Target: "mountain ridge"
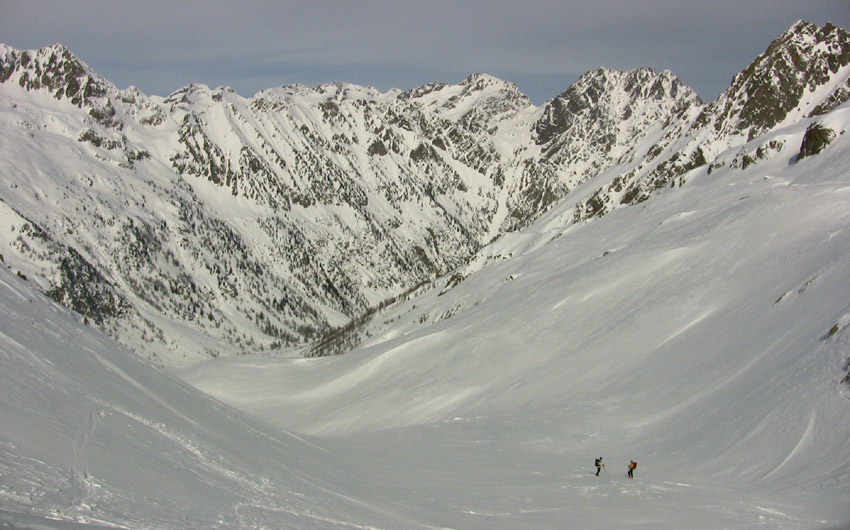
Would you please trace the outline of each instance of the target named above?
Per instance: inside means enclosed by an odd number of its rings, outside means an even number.
[[[804,50],[822,74],[806,78],[808,96],[829,85],[830,92],[802,103],[799,95],[783,107],[833,108],[847,99],[847,31],[799,22],[771,45],[725,94],[708,106],[670,72],[594,70],[540,108],[533,105],[513,84],[485,74],[472,74],[458,84],[433,83],[405,91],[386,92],[344,83],[270,88],[245,99],[226,87],[190,85],[166,97],[146,96],[132,87],[122,91],[97,75],[61,44],[31,52],[0,47],[0,123],[9,138],[0,154],[0,167],[10,184],[2,193],[4,260],[65,306],[73,308],[135,350],[166,366],[255,349],[301,347],[421,284],[464,267],[492,239],[525,226],[581,187],[571,223],[597,218],[621,206],[643,202],[658,189],[686,183],[688,170],[727,162],[719,154],[783,123],[770,120],[718,130],[720,109],[731,117],[731,94],[766,82],[744,74],[764,71],[777,50]],[[800,146],[759,146],[763,157]]]
[[[603,214],[620,205],[636,204],[645,200],[656,190],[668,186],[678,186],[686,182],[688,172],[697,167],[717,164],[717,157],[728,149],[743,146],[768,132],[833,109],[850,99],[850,69],[850,33],[829,23],[822,28],[801,19],[770,44],[768,48],[733,78],[731,86],[714,101],[703,107],[698,115],[690,117],[668,131],[649,151],[646,158],[635,168],[618,176],[612,183],[599,189],[575,209],[575,220],[582,220]],[[778,151],[780,146],[760,146],[763,153]],[[794,150],[800,146],[784,146]]]

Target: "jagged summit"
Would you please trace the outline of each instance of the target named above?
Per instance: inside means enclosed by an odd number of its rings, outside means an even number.
[[[695,92],[681,83],[679,79],[668,70],[659,74],[650,68],[641,68],[625,72],[603,68],[599,68],[585,74],[574,84],[550,102],[544,110],[544,114],[534,127],[538,144],[547,144],[570,129],[574,121],[581,120],[584,113],[593,121],[600,119],[611,119],[615,121],[631,117],[637,109],[651,102],[676,101],[675,105],[701,105],[701,101]]]
[[[514,108],[520,108],[533,106],[530,100],[519,89],[515,84],[484,73],[473,73],[457,84],[439,83],[431,83],[400,93],[398,98],[403,101],[419,101],[423,103],[441,107],[447,111],[460,108],[467,110],[471,106],[485,107],[490,106],[492,111],[499,111],[491,107],[502,107],[503,102]]]
[[[469,91],[480,91],[488,89],[505,90],[509,92],[520,92],[515,84],[485,73],[472,73],[459,84]]]
[[[55,44],[38,50],[15,50],[4,45],[2,63],[0,63],[0,82],[4,83],[10,80],[17,83],[26,90],[48,90],[58,99],[69,98],[76,106],[82,106],[90,99],[104,96],[110,84],[95,73],[62,44]]]
[[[850,72],[847,68],[850,63],[850,33],[830,24],[820,27],[805,21],[799,21],[776,40],[746,68],[735,76],[729,89],[707,108],[696,122],[697,127],[712,127],[717,135],[742,135],[749,140],[776,126],[802,118],[824,113],[847,101],[850,94]]]
[[[765,52],[734,77],[731,86],[708,106],[694,105],[677,115],[665,133],[646,151],[647,157],[636,166],[603,186],[577,205],[575,215],[576,220],[602,215],[623,204],[634,204],[645,200],[656,190],[672,185],[682,185],[690,171],[702,167],[718,167],[727,163],[716,158],[731,148],[741,148],[736,165],[749,165],[749,161],[778,156],[783,149],[798,151],[800,146],[785,145],[777,140],[747,149],[742,146],[772,131],[835,109],[850,98],[850,39],[847,31],[828,24],[821,27],[801,20],[771,43]]]
[[[682,84],[680,80],[669,71],[658,73],[647,67],[624,72],[600,68],[583,75],[576,83],[545,106],[543,113],[534,126],[535,142],[542,147],[545,156],[560,166],[570,167],[576,173],[575,180],[578,184],[612,164],[626,162],[634,157],[635,149],[646,139],[664,132],[702,107],[702,102],[694,91]]]

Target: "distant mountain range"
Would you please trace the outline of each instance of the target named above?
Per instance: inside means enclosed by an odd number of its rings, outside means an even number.
[[[850,99],[850,33],[830,25],[819,27],[801,20],[735,77],[729,89],[707,106],[670,72],[594,70],[539,108],[511,83],[475,73],[457,85],[430,84],[402,93],[344,84],[274,87],[246,100],[230,89],[191,85],[165,98],[146,95],[134,88],[119,90],[60,45],[31,51],[0,46],[0,258],[6,266],[137,352],[159,364],[176,366],[208,357],[261,349],[305,347],[440,276],[459,271],[496,237],[527,226],[557,202],[572,201],[569,223],[585,222],[648,199],[659,189],[684,185],[694,168],[746,167],[782,153],[814,156],[836,133],[814,121],[803,145],[787,145],[774,134],[760,143],[759,138],[791,124],[825,114]],[[312,350],[314,354],[339,353],[339,347]]]

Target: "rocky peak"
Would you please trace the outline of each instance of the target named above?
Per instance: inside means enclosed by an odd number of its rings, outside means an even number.
[[[78,107],[86,106],[91,99],[105,96],[111,85],[96,74],[66,47],[61,44],[57,44],[37,50],[26,50],[18,51],[4,46],[4,51],[0,68],[0,82],[14,81],[27,90],[47,90],[57,99],[69,98]]]
[[[535,108],[533,104],[514,84],[486,74],[474,73],[457,84],[432,83],[400,94],[397,101],[407,109],[399,111],[419,116],[414,120],[432,122],[427,128],[434,134],[443,129],[451,136],[456,136],[462,130],[474,136],[482,135],[479,139],[469,138],[465,139],[478,144],[484,143],[489,144],[491,135],[498,123],[516,117],[522,110]]]
[[[463,88],[463,94],[468,94],[490,90],[494,92],[506,95],[511,95],[519,97],[524,97],[513,83],[503,80],[487,74],[479,73],[472,73],[458,85]]]
[[[701,102],[698,96],[681,82],[669,69],[659,73],[650,68],[639,68],[626,73],[623,90],[630,96],[630,101],[649,100],[661,101],[672,98],[677,99],[680,94],[684,94],[686,100],[693,102]]]
[[[399,100],[406,101],[421,98],[429,94],[440,91],[449,86],[447,83],[437,82],[433,82],[402,92],[399,96]]]
[[[398,98],[403,101],[418,102],[423,104],[436,103],[440,105],[444,111],[451,112],[457,110],[465,112],[475,109],[487,112],[507,112],[526,107],[532,106],[531,101],[520,91],[516,85],[487,74],[479,73],[473,73],[456,85],[451,85],[443,83],[430,83],[404,93]]]
[[[603,215],[619,204],[634,204],[647,199],[657,189],[673,185],[681,185],[689,171],[701,166],[717,167],[724,164],[714,158],[731,148],[739,147],[766,133],[820,113],[827,112],[850,98],[850,34],[830,24],[820,27],[805,21],[799,21],[771,43],[767,50],[733,78],[730,88],[711,104],[702,108],[693,107],[666,120],[671,124],[657,142],[646,151],[646,157],[636,167],[597,191],[577,209],[576,219]],[[767,156],[782,146],[775,143],[755,148],[755,155],[746,153],[740,156],[749,160]]]
[[[5,46],[0,61],[0,84],[14,83],[27,91],[46,91],[58,100],[69,100],[74,105],[82,109],[87,109],[92,119],[104,127],[117,127],[121,125],[115,115],[116,111],[112,100],[120,98],[118,89],[93,71],[61,43],[36,50],[14,50]]]
[[[313,89],[305,85],[299,84],[281,86],[260,91],[251,98],[251,107],[253,110],[266,111],[278,111],[292,107],[296,98],[305,97],[312,93]]]
[[[169,104],[178,103],[189,103],[193,94],[204,91],[210,91],[206,85],[196,84],[191,84],[180,88],[165,98],[164,102]]]
[[[846,101],[850,95],[847,66],[850,62],[850,33],[830,24],[821,27],[800,20],[776,40],[746,68],[735,76],[729,89],[705,110],[696,123],[696,127],[712,126],[718,136],[739,135],[749,140],[785,122],[828,111]]]
[[[637,133],[651,122],[662,121],[693,105],[702,104],[695,92],[683,84],[669,71],[658,73],[647,67],[624,72],[600,68],[584,75],[573,85],[546,105],[540,118],[534,126],[535,140],[549,151],[558,150],[577,135],[598,146],[605,152],[613,148],[626,127],[631,130],[629,134]]]

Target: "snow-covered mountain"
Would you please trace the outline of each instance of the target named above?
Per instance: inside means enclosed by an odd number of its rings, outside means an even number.
[[[310,88],[299,86],[268,89],[247,100],[226,88],[188,87],[166,98],[148,97],[133,88],[120,91],[59,45],[35,51],[2,50],[0,113],[4,131],[0,167],[6,183],[2,191],[4,259],[57,300],[83,314],[128,345],[169,364],[188,358],[304,343],[390,299],[466,263],[478,249],[502,233],[522,227],[595,172],[627,157],[635,131],[657,126],[671,108],[686,107],[698,98],[666,72],[602,73],[607,81],[573,90],[579,106],[581,95],[603,93],[608,103],[566,120],[561,97],[538,109],[510,83],[477,73],[457,85],[433,84],[405,92],[380,93],[374,89],[341,84]]]
[[[777,528],[801,530],[848,528],[850,483],[850,203],[850,103],[823,115],[806,119],[719,155],[723,161],[770,139],[803,146],[817,123],[835,136],[802,159],[789,149],[741,168],[728,164],[694,170],[683,187],[661,190],[638,207],[620,208],[591,223],[572,223],[572,202],[563,200],[526,228],[501,237],[467,271],[465,279],[444,278],[414,299],[386,308],[363,326],[362,346],[346,355],[320,358],[251,355],[212,360],[180,372],[180,378],[221,401],[216,401],[150,365],[84,322],[84,317],[56,305],[10,268],[0,269],[0,527],[35,529],[129,528],[138,530],[199,528],[462,529],[650,528],[655,529]],[[606,470],[597,478],[592,460],[602,455]],[[630,459],[638,461],[634,480],[624,476]]]
[[[478,73],[455,85],[434,83],[402,93],[343,84],[275,87],[247,99],[228,89],[191,85],[165,98],[147,96],[133,88],[118,90],[59,44],[36,51],[0,47],[0,170],[4,184],[0,190],[0,243],[4,262],[52,297],[143,355],[169,366],[245,351],[298,347],[355,322],[442,275],[463,269],[491,240],[526,226],[564,198],[573,203],[570,223],[602,216],[620,205],[636,204],[668,185],[681,185],[695,167],[745,163],[799,147],[773,140],[727,160],[717,156],[769,132],[835,107],[848,98],[848,33],[842,29],[799,22],[737,77],[727,93],[707,107],[670,72],[595,70],[540,108],[535,106],[510,83]],[[317,354],[340,351],[339,345],[312,350]]]
[[[103,334],[83,324],[82,317],[59,306],[35,290],[33,285],[0,267],[0,493],[0,528],[63,529],[113,528],[160,529],[215,528],[350,528],[354,527],[409,528],[409,522],[336,492],[355,493],[362,473],[356,463],[343,461],[330,451],[299,436],[287,434],[213,400],[198,391],[156,369]]]
[[[209,394],[285,429],[321,437],[385,477],[405,477],[410,487],[393,493],[399,507],[418,507],[427,526],[471,529],[514,528],[847,528],[850,523],[850,255],[850,103],[829,113],[779,130],[744,146],[780,139],[800,147],[814,122],[836,132],[836,138],[817,155],[800,159],[790,150],[744,168],[728,166],[693,170],[685,187],[661,190],[639,207],[618,209],[591,223],[572,223],[568,200],[554,207],[526,230],[509,234],[488,247],[489,252],[459,284],[448,277],[417,298],[384,311],[365,327],[362,345],[346,355],[318,360],[264,356],[213,360],[183,373],[184,378]],[[609,476],[594,477],[593,460],[603,456]],[[630,458],[639,461],[635,482],[624,476]]]
[[[575,219],[584,219],[606,213],[617,206],[643,202],[658,188],[681,185],[686,180],[689,171],[707,164],[716,167],[728,162],[715,157],[731,148],[747,145],[750,151],[738,153],[736,164],[742,165],[774,156],[780,151],[795,151],[799,145],[786,145],[780,138],[752,145],[747,142],[807,118],[822,115],[850,99],[850,33],[830,24],[820,27],[800,20],[771,44],[766,51],[734,77],[730,88],[694,116],[693,108],[678,116],[670,116],[678,122],[665,131],[648,150],[645,157],[634,167],[620,173],[580,204],[575,211]]]

